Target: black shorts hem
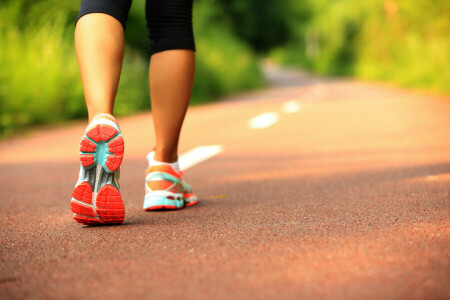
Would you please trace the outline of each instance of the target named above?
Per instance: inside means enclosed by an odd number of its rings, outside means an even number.
[[[152,55],[159,52],[170,50],[182,49],[186,49],[191,50],[195,52],[196,51],[195,44],[191,43],[182,44],[178,43],[169,43],[161,45],[160,45],[157,47],[152,47],[150,53],[150,55]]]
[[[95,13],[101,13],[109,15],[113,17],[120,22],[124,30],[125,30],[127,20],[124,19],[120,16],[115,13],[116,12],[109,11],[102,9],[85,9],[87,10],[80,11],[76,19],[75,24],[76,26],[76,24],[80,18],[88,14]]]

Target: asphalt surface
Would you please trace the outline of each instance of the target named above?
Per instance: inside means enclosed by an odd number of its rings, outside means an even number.
[[[41,128],[21,137],[0,143],[0,299],[140,299],[317,299],[450,299],[449,237],[450,177],[450,99],[424,93],[407,91],[386,85],[310,77],[295,71],[267,69],[271,88],[237,95],[216,103],[190,108],[181,138],[181,153],[201,145],[223,145],[224,152],[187,170],[185,177],[198,194],[200,202],[197,206],[170,212],[143,212],[142,205],[144,194],[145,154],[152,148],[154,140],[151,113],[146,113],[119,119],[125,141],[125,157],[121,172],[121,184],[126,210],[125,224],[121,226],[87,227],[74,222],[70,209],[70,198],[78,173],[77,146],[86,124],[77,122],[54,128]],[[250,118],[266,112],[276,113],[278,121],[269,127],[258,129],[248,128]],[[298,109],[283,112],[287,102],[294,99]]]

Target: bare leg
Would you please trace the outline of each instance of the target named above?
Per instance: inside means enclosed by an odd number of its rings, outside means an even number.
[[[124,38],[124,31],[120,22],[111,16],[100,13],[92,13],[82,16],[77,23],[75,31],[75,46],[84,90],[85,98],[90,120],[96,115],[100,113],[113,113],[114,102],[119,82],[123,59],[125,43]]]
[[[163,162],[175,162],[177,159],[178,143],[181,129],[190,99],[192,90],[195,70],[195,55],[194,51],[185,49],[178,49],[159,52],[152,55],[149,71],[149,76],[153,117],[156,135],[156,146],[154,159]]]

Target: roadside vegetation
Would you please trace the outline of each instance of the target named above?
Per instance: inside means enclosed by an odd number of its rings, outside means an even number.
[[[194,26],[197,49],[197,67],[192,104],[203,103],[229,93],[264,86],[264,80],[258,65],[259,58],[267,56],[284,65],[296,66],[322,74],[340,76],[354,76],[367,79],[391,81],[405,86],[425,89],[450,94],[450,38],[449,1],[419,0],[415,1],[403,0],[273,0],[262,3],[258,0],[194,0]],[[0,6],[0,137],[6,137],[31,125],[53,123],[87,116],[79,71],[73,43],[74,24],[81,1],[38,0],[3,0]],[[114,113],[121,115],[150,109],[148,83],[149,46],[145,22],[144,0],[134,0],[127,25],[125,59]]]
[[[320,74],[354,76],[365,79],[391,81],[404,86],[430,90],[450,95],[450,1],[416,0],[371,0],[367,1],[351,0],[303,0],[301,6],[296,6],[298,17],[294,19],[291,27],[295,28],[289,42],[271,51],[271,57],[286,65],[296,65]]]
[[[74,24],[79,6],[79,1],[40,0],[7,0],[0,5],[0,137],[9,136],[15,132],[31,125],[51,123],[87,116],[82,87],[73,41]],[[220,13],[220,8],[209,1],[198,1],[195,6],[195,34],[197,46],[197,69],[192,104],[203,103],[225,94],[247,89],[257,88],[264,84],[257,57],[249,46],[228,29],[231,20]],[[115,114],[124,115],[138,111],[150,109],[148,83],[149,46],[145,24],[144,0],[134,0],[127,25],[126,34],[127,42],[121,80],[116,101]]]

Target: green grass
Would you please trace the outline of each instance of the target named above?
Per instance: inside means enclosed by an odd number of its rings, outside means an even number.
[[[0,137],[6,137],[36,124],[47,124],[87,116],[82,86],[73,41],[74,23],[79,3],[51,0],[32,1],[28,0],[7,0],[0,7],[0,95]],[[255,54],[241,41],[228,30],[226,24],[227,20],[216,18],[220,15],[211,3],[202,1],[196,4],[194,14],[197,49],[197,69],[192,100],[193,104],[204,103],[224,94],[261,86],[263,82]],[[148,42],[144,42],[147,36],[143,14],[143,0],[135,0],[132,9],[127,27],[127,43],[123,68],[115,108],[115,114],[124,115],[150,108],[148,81]]]
[[[273,50],[270,55],[281,63],[290,65],[294,64],[321,74],[348,75],[367,79],[384,80],[395,82],[405,86],[427,89],[450,95],[450,40],[448,36],[450,29],[450,1],[416,0],[370,0],[366,1],[350,0],[307,0],[311,14],[308,20],[299,24],[297,34],[288,45]]]
[[[38,27],[19,23],[21,12],[24,8],[21,1],[7,3],[0,8],[0,66],[0,131],[0,135],[7,135],[19,128],[31,124],[38,124],[54,122],[82,115],[82,106],[75,103],[82,99],[83,94],[78,72],[78,68],[73,49],[73,43],[68,39],[66,26],[67,16],[64,12],[57,13],[53,18],[40,22]]]
[[[230,20],[224,19],[220,12],[207,2],[197,2],[194,8],[194,31],[196,39],[197,56],[196,71],[196,75],[193,94],[193,103],[201,103],[222,95],[246,89],[261,87],[264,83],[258,63],[258,59],[255,55],[245,43],[231,33],[229,24]]]

